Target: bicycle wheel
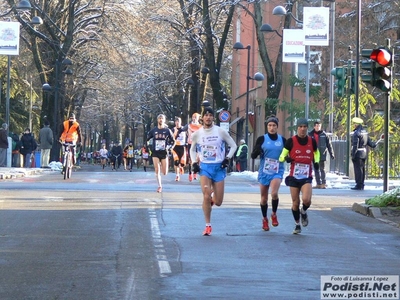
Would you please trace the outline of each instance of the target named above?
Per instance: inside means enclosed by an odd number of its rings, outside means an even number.
[[[70,178],[72,173],[72,151],[70,151],[68,155],[68,161],[66,173],[67,173],[67,178]]]
[[[69,153],[65,153],[67,154],[64,157],[64,180],[66,180],[68,178],[70,177],[67,177],[69,162],[70,158]]]

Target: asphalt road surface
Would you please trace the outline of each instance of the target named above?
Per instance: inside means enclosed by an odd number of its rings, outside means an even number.
[[[227,176],[225,200],[221,207],[212,210],[213,235],[208,237],[201,236],[204,225],[199,181],[188,182],[186,174],[180,182],[175,182],[173,173],[163,177],[163,193],[155,193],[157,187],[153,171],[134,170],[134,172],[103,170],[98,166],[85,166],[72,174],[71,180],[64,180],[58,172],[46,171],[39,175],[0,181],[0,299],[321,299],[321,275],[400,275],[400,229],[351,211],[351,205],[381,191],[367,191],[363,193],[346,190],[319,190],[314,192],[313,203],[309,211],[310,224],[300,235],[292,235],[294,224],[290,209],[291,203],[288,188],[283,185],[280,192],[280,203],[278,213],[280,225],[267,232],[262,231],[258,184],[254,179],[238,176]]]

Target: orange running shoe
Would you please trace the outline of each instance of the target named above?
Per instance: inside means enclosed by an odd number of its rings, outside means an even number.
[[[277,227],[279,224],[276,213],[272,214],[271,215],[271,223],[273,227]]]
[[[191,174],[189,174],[189,180],[191,183],[193,179],[193,175]]]
[[[162,191],[162,187],[158,187],[157,192],[157,193],[161,193]]]
[[[262,229],[265,231],[269,231],[269,227],[268,220],[267,218],[263,218],[262,221]]]
[[[203,236],[210,236],[212,231],[212,227],[210,226],[206,226],[205,230],[203,232]]]

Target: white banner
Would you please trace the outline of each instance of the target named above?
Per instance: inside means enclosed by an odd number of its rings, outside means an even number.
[[[304,45],[317,46],[329,46],[329,8],[325,7],[303,7],[303,17]]]
[[[303,37],[304,37],[303,30],[299,29],[283,29],[283,57],[282,62],[301,63],[305,63],[305,49]]]
[[[20,27],[20,23],[18,22],[0,22],[0,55],[19,55],[19,41]]]

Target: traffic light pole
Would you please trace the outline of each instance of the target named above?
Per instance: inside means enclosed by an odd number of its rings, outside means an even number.
[[[351,147],[351,134],[350,136],[351,128],[351,121],[350,123],[351,117],[351,103],[350,92],[350,88],[346,88],[347,102],[347,133],[346,140],[347,140],[346,149],[347,153],[346,158],[346,175],[349,176],[350,174],[350,167]],[[352,52],[351,50],[349,51],[351,56],[349,60],[348,61],[348,70],[351,70],[352,58]],[[349,83],[350,85],[351,79],[351,71],[347,73],[350,74],[350,78]]]
[[[388,191],[389,187],[389,172],[388,174],[389,166],[389,133],[390,111],[390,105],[391,93],[391,89],[384,94],[386,94],[384,106],[384,147],[383,160],[384,158],[383,167],[383,192]],[[391,49],[391,40],[387,38],[387,48],[391,50],[392,53],[392,57],[394,57],[393,48]],[[393,69],[394,59],[392,59],[390,67],[391,73],[393,73]],[[390,81],[390,87],[394,86],[393,85],[393,76],[391,76]]]

